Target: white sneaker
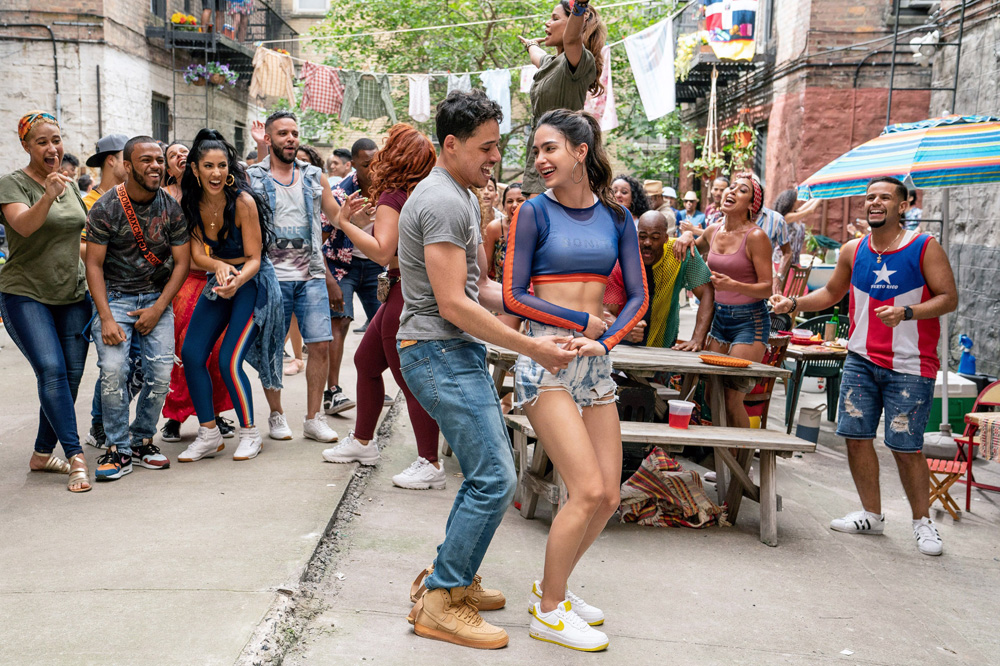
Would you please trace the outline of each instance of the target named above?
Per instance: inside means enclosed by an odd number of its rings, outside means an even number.
[[[275,411],[270,414],[268,421],[269,429],[269,437],[274,440],[291,440],[293,436],[284,414]]]
[[[257,456],[260,452],[262,448],[262,439],[256,426],[252,426],[247,428],[239,427],[239,443],[233,456],[233,460],[238,461],[248,460]]]
[[[446,485],[446,476],[443,467],[437,468],[431,463],[422,457],[418,457],[418,459],[402,472],[392,477],[393,484],[400,488],[418,490],[431,489],[444,489]]]
[[[313,418],[305,417],[303,426],[304,430],[303,435],[307,438],[322,442],[333,442],[338,440],[338,434],[327,424],[325,415],[321,412],[317,412]]]
[[[528,633],[533,638],[573,649],[584,651],[600,651],[608,648],[609,640],[606,634],[592,627],[571,609],[571,602],[564,600],[551,612],[543,614],[538,603],[534,605]]]
[[[377,443],[377,438],[373,439],[366,445],[361,444],[354,436],[354,432],[352,430],[345,440],[336,446],[323,451],[322,456],[326,461],[334,463],[344,463],[357,462],[363,465],[370,466],[376,465],[380,459],[380,455]]]
[[[217,453],[222,451],[225,447],[221,431],[216,427],[209,429],[203,426],[199,426],[197,437],[178,457],[178,462],[191,462],[199,460],[206,457],[212,457]]]
[[[602,610],[587,603],[581,598],[567,589],[565,599],[570,602],[571,609],[586,622],[591,626],[597,626],[603,624],[606,619]],[[536,580],[533,584],[531,594],[529,597],[529,613],[533,613],[534,606],[542,600],[542,591],[540,586],[540,582]]]
[[[933,522],[929,518],[925,517],[918,520],[913,520],[913,531],[919,550],[922,554],[934,556],[941,555],[943,548],[942,540]]]
[[[864,510],[853,512],[848,514],[842,518],[834,519],[830,524],[830,528],[836,531],[847,533],[862,534],[871,534],[875,535],[883,533],[885,521],[884,515],[875,514]]]

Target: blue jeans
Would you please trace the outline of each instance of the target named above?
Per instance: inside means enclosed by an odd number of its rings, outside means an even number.
[[[903,453],[915,453],[921,451],[932,404],[935,382],[933,378],[901,373],[879,366],[856,353],[850,351],[844,364],[840,389],[837,435],[849,439],[863,440],[874,439],[884,410],[886,421],[884,443],[891,450]]]
[[[495,386],[487,369],[484,345],[460,339],[421,341],[407,346],[397,343],[403,378],[420,404],[436,422],[458,458],[464,478],[447,521],[444,541],[439,545],[433,571],[424,584],[428,589],[462,587],[472,583],[493,537],[512,499],[517,481],[513,463],[512,451]]]
[[[53,453],[57,441],[61,443],[66,456],[71,457],[81,452],[74,405],[85,366],[89,345],[83,334],[91,314],[91,303],[89,295],[78,303],[56,306],[44,304],[24,296],[0,293],[0,316],[13,341],[28,360],[37,378],[37,388],[41,406],[34,450],[44,454]]]
[[[282,295],[284,320],[284,329],[286,337],[291,324],[292,314],[296,316],[298,326],[304,343],[326,342],[332,340],[332,332],[329,308],[329,299],[324,279],[312,279],[303,281],[285,281],[279,282]]]
[[[330,314],[332,318],[342,318],[355,319],[354,306],[354,294],[356,293],[360,299],[367,318],[371,320],[377,312],[381,304],[377,297],[378,277],[385,269],[370,259],[354,257],[347,273],[339,282],[343,293],[344,305],[343,311],[331,310]]]
[[[158,293],[138,295],[108,292],[109,305],[113,317],[125,333],[125,341],[113,346],[106,345],[102,339],[100,317],[95,317],[92,324],[92,335],[97,352],[100,372],[102,408],[108,447],[115,446],[122,454],[130,454],[132,445],[154,436],[159,415],[168,390],[174,355],[174,330],[172,306],[168,306],[151,332],[143,336],[134,329],[137,318],[126,313],[153,306],[159,297]],[[129,424],[129,401],[128,382],[130,370],[129,358],[132,341],[138,338],[144,381],[137,400],[135,419]]]
[[[138,336],[133,336],[129,354],[129,372],[128,387],[130,400],[135,398],[141,390],[143,382]],[[101,395],[101,380],[99,376],[95,383],[91,409],[92,425],[103,424],[103,413]]]

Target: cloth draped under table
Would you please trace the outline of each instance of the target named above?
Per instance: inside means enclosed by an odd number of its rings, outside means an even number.
[[[996,462],[1000,462],[1000,414],[980,417],[979,430],[980,437],[979,452],[984,459]]]
[[[659,447],[654,447],[644,460],[640,467],[621,487],[621,503],[620,510],[622,522],[634,522],[648,526],[678,526],[700,528],[716,524],[722,512],[721,508],[710,500],[705,493],[698,473],[692,470],[685,470]]]

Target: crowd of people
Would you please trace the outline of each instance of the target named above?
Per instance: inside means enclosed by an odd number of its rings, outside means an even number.
[[[479,648],[503,647],[509,636],[479,614],[506,605],[504,593],[483,586],[479,567],[513,495],[516,479],[502,403],[486,365],[484,341],[516,351],[514,406],[524,411],[568,489],[568,500],[552,522],[541,577],[531,583],[529,635],[576,650],[606,649],[605,614],[568,588],[569,576],[618,508],[622,447],[610,351],[619,344],[720,352],[760,362],[770,335],[769,307],[778,312],[824,309],[852,290],[852,331],[837,433],[844,437],[864,510],[832,522],[835,530],[877,534],[883,525],[873,442],[883,408],[893,426],[885,431],[913,508],[914,532],[921,552],[940,554],[941,540],[928,518],[926,469],[919,450],[936,368],[937,317],[955,307],[955,286],[945,254],[931,237],[901,227],[908,206],[906,188],[892,178],[873,180],[865,206],[872,234],[846,245],[828,287],[798,298],[780,293],[789,267],[797,263],[812,202],[799,207],[793,190],[779,194],[769,210],[759,178],[747,171],[714,180],[702,211],[698,192],[678,193],[661,182],[614,174],[597,120],[581,110],[587,93],[597,91],[606,29],[597,11],[581,0],[556,4],[541,40],[523,40],[537,72],[531,91],[533,118],[524,178],[504,186],[496,181],[502,110],[481,91],[453,92],[436,108],[437,147],[409,124],[393,125],[381,146],[367,137],[324,158],[300,140],[297,117],[278,110],[252,129],[258,150],[243,159],[220,132],[202,128],[190,146],[113,133],[100,139],[86,164],[101,175],[85,194],[55,118],[44,111],[26,114],[17,127],[29,164],[0,179],[0,215],[11,240],[11,257],[0,274],[0,317],[38,377],[39,425],[29,469],[67,475],[70,492],[91,490],[74,408],[91,341],[100,367],[86,442],[102,450],[93,478],[97,483],[121,479],[137,466],[160,471],[171,465],[154,440],[162,413],[161,441],[180,442],[182,423],[195,414],[198,434],[176,460],[188,464],[223,452],[226,438],[237,438],[234,461],[259,456],[264,442],[244,364],[255,368],[267,403],[267,438],[282,441],[296,437],[282,403],[283,377],[300,372],[302,346],[307,394],[301,436],[333,445],[321,453],[326,462],[374,465],[381,459],[375,428],[386,401],[384,374],[388,369],[404,394],[418,458],[391,480],[406,489],[444,488],[447,480],[437,452],[441,434],[455,452],[464,474],[436,556],[412,584],[410,621],[417,635]],[[353,360],[358,374],[352,398],[340,374],[357,295],[368,320]],[[749,427],[743,399],[755,381],[735,376],[724,386],[728,425]],[[697,312],[693,334],[678,342],[682,293],[690,291]],[[341,440],[325,418],[355,408],[356,428]],[[295,356],[283,365],[286,338],[292,331]],[[221,415],[235,410],[236,427]]]

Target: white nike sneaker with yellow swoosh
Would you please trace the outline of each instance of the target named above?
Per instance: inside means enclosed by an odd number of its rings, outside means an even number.
[[[598,626],[604,623],[605,617],[602,610],[587,603],[581,598],[567,588],[565,599],[571,603],[572,610],[591,626]],[[529,613],[533,612],[534,605],[542,600],[542,591],[540,586],[540,582],[536,580],[533,584],[531,593],[529,597]]]
[[[539,604],[535,604],[531,613],[532,617],[529,627],[529,634],[532,638],[577,650],[593,652],[606,649],[610,643],[606,634],[592,627],[573,611],[569,600],[563,600],[552,612],[542,613]]]

